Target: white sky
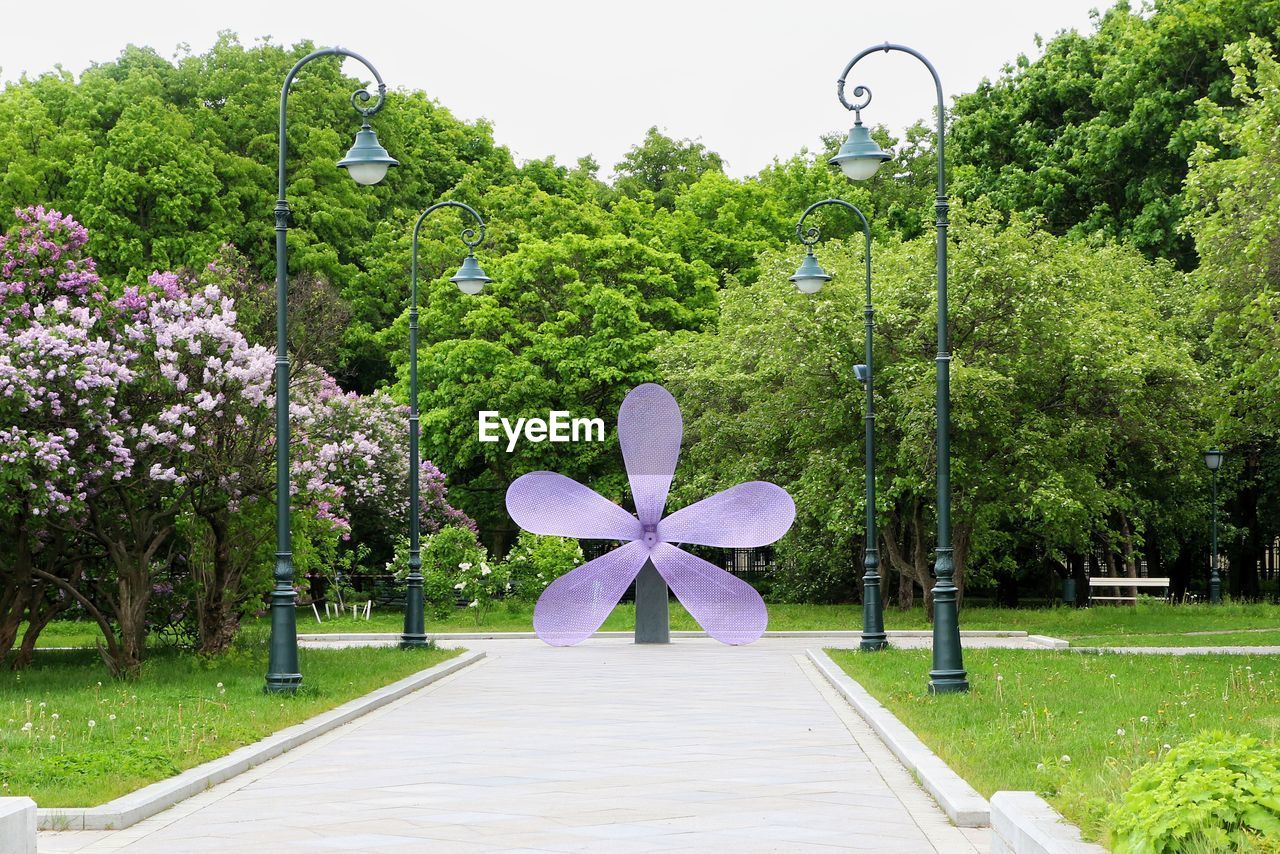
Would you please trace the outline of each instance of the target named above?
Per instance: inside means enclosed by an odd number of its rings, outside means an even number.
[[[930,58],[941,74],[947,101],[992,76],[1021,52],[1037,55],[1033,37],[1066,29],[1091,30],[1089,10],[1109,7],[1108,0],[798,0],[786,3],[743,0],[596,0],[455,0],[451,2],[231,0],[209,2],[61,0],[53,21],[48,6],[5,0],[0,28],[0,78],[6,81],[61,65],[77,74],[92,62],[112,60],[126,44],[148,45],[170,58],[182,42],[202,53],[221,29],[233,30],[247,46],[263,36],[287,45],[308,37],[319,46],[335,44],[360,52],[375,64],[391,87],[420,88],[464,119],[488,118],[498,140],[523,160],[551,155],[569,166],[584,154],[595,154],[604,174],[655,124],[674,137],[696,137],[725,158],[731,175],[752,175],[771,161],[816,146],[821,133],[847,129],[852,117],[836,101],[835,81],[847,61],[862,48],[888,40],[910,45]],[[935,96],[926,70],[908,55],[877,53],[861,61],[848,82],[870,85],[875,97],[863,120],[899,129],[928,116]]]

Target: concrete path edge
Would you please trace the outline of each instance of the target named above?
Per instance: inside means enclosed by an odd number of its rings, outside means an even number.
[[[200,765],[96,807],[37,808],[37,823],[40,830],[116,830],[126,828],[175,804],[370,712],[471,665],[485,657],[484,651],[469,651],[280,731],[252,744],[241,747],[225,756]]]
[[[936,800],[953,824],[960,827],[988,827],[991,823],[991,805],[969,784],[941,760],[908,728],[846,673],[822,649],[809,649],[806,654],[823,676],[854,708],[867,722],[896,757],[910,770],[915,773],[924,789]]]
[[[1105,854],[1106,849],[1096,844],[1084,842],[1077,827],[1069,823],[1051,806],[1032,791],[1000,791],[993,795],[991,801],[991,815],[992,827],[991,854]]]
[[[32,799],[25,797],[1,797],[0,802],[0,854],[36,854],[36,804]]]

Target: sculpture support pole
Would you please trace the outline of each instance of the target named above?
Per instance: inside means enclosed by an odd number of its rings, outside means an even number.
[[[635,644],[665,644],[670,642],[670,630],[668,586],[651,561],[647,561],[635,580],[635,602],[636,610],[635,633]]]

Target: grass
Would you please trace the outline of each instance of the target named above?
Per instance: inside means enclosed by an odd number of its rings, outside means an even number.
[[[1136,606],[1063,607],[1032,609],[963,608],[960,615],[962,629],[1019,630],[1067,639],[1077,646],[1172,645],[1274,645],[1280,635],[1280,604],[1171,605],[1146,599]],[[857,630],[861,625],[860,605],[775,604],[769,604],[769,629],[798,631]],[[532,603],[509,602],[496,604],[477,621],[475,610],[458,609],[443,619],[427,619],[427,632],[532,631]],[[399,632],[403,625],[403,614],[396,609],[375,609],[370,620],[344,617],[317,623],[309,609],[298,609],[299,633],[356,632]],[[100,635],[94,623],[62,620],[51,624],[40,637],[39,646],[93,646]],[[922,607],[906,611],[887,609],[884,624],[888,630],[929,629]],[[634,629],[634,604],[619,604],[601,628],[608,631],[628,631]],[[678,602],[671,602],[671,627],[676,630],[695,630],[700,628]],[[1193,636],[1187,632],[1222,631],[1231,635]],[[1253,629],[1271,630],[1270,635]]]
[[[1276,636],[1248,631],[1265,628],[1280,633],[1280,604],[1169,605],[1155,600],[1144,600],[1138,606],[1028,609],[962,608],[961,625],[964,629],[1019,630],[1069,639],[1075,645],[1098,645],[1098,638],[1114,638],[1114,645],[1139,645],[1134,639],[1158,634],[1162,646],[1168,639],[1190,631],[1233,631],[1229,641],[1218,636],[1194,637],[1179,645],[1270,645]],[[769,604],[769,629],[795,631],[856,630],[861,627],[861,605]],[[446,619],[428,619],[427,632],[504,631],[532,631],[532,603],[498,603],[477,622],[474,610],[458,609]],[[371,620],[334,619],[319,624],[299,611],[299,632],[400,631],[403,619],[399,611],[375,611]],[[885,615],[886,630],[929,629],[922,607],[907,611],[888,609]],[[634,604],[619,604],[601,629],[625,632],[634,628]],[[671,626],[673,630],[695,630],[700,628],[678,602],[671,602]]]
[[[924,691],[931,654],[928,650],[892,650],[875,654],[830,650],[835,661],[885,705],[949,765],[987,798],[997,790],[1036,790],[1094,840],[1105,840],[1107,814],[1126,789],[1133,770],[1195,733],[1209,728],[1248,733],[1273,742],[1280,733],[1280,661],[1274,657],[1182,656],[1137,656],[975,648],[964,651],[972,689],[965,695],[930,696]]]
[[[20,672],[0,672],[0,796],[30,796],[42,807],[97,805],[227,753],[458,654],[459,650],[402,650],[398,648],[300,649],[299,656],[305,684],[295,696],[267,695],[262,691],[267,658],[264,633],[247,633],[227,655],[210,659],[158,650],[145,663],[140,678],[131,682],[107,680],[96,652],[84,650],[38,652],[31,667]]]

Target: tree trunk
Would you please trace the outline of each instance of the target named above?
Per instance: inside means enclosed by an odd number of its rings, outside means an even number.
[[[1123,567],[1127,578],[1138,578],[1138,570],[1135,550],[1133,546],[1133,537],[1128,518],[1125,513],[1118,513],[1118,520],[1121,533],[1121,547],[1123,559]],[[1137,605],[1138,587],[1130,587],[1128,595],[1133,596],[1134,604]]]
[[[39,635],[50,622],[69,608],[72,600],[65,596],[50,598],[47,582],[34,582],[30,604],[28,608],[28,624],[18,651],[14,657],[11,666],[15,671],[31,664]],[[78,570],[75,577],[80,577]]]
[[[14,645],[19,627],[26,615],[32,593],[31,559],[29,534],[25,523],[19,521],[14,538],[14,559],[12,567],[3,576],[3,586],[0,590],[0,658],[6,657]]]
[[[230,645],[239,627],[238,595],[241,587],[242,572],[234,560],[230,532],[230,510],[224,506],[201,516],[207,524],[209,533],[210,570],[198,572],[200,581],[197,596],[197,619],[199,638],[199,652],[203,654],[216,654],[225,651]]]
[[[932,581],[928,560],[930,553],[924,541],[924,528],[922,508],[918,499],[910,501],[910,512],[907,517],[905,534],[909,539],[910,547],[900,543],[896,523],[891,519],[886,522],[882,532],[882,540],[891,566],[903,576],[903,581],[909,584],[913,579],[924,591],[924,603],[927,617],[931,623],[933,618]]]

